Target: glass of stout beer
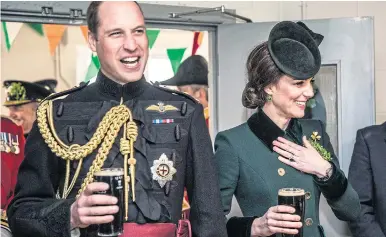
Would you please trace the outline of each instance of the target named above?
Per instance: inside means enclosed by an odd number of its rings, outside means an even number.
[[[119,207],[119,211],[113,215],[115,219],[110,223],[100,224],[98,227],[98,236],[117,236],[123,234],[124,212],[124,200],[123,196],[124,188],[123,189],[124,181],[124,172],[122,168],[105,168],[94,173],[94,182],[104,182],[109,184],[109,189],[101,192],[96,192],[99,194],[104,194],[108,195],[115,196],[118,200],[117,206]]]
[[[292,214],[299,215],[301,218],[300,222],[302,222],[303,224],[305,209],[305,192],[303,189],[297,188],[283,188],[278,191],[278,205],[285,205],[290,206],[295,208],[297,210]],[[282,237],[303,237],[303,228],[304,227],[300,228],[298,234],[294,235],[288,234],[282,234]]]

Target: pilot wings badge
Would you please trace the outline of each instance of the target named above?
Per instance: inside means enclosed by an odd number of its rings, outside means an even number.
[[[163,153],[158,160],[154,160],[153,165],[151,168],[152,178],[158,182],[162,189],[165,186],[166,182],[170,181],[173,179],[173,175],[177,172],[175,168],[173,166],[173,162],[169,160],[167,156]]]
[[[178,111],[179,109],[172,105],[166,105],[162,102],[158,102],[157,105],[151,105],[146,108],[146,111],[158,111],[156,112],[163,113],[169,111]]]

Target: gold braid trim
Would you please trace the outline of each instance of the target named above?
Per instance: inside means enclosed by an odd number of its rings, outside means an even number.
[[[134,143],[138,135],[138,129],[133,119],[131,111],[126,106],[121,104],[112,108],[106,113],[89,142],[82,146],[78,144],[74,144],[69,146],[62,142],[56,133],[54,126],[52,112],[52,100],[42,102],[37,111],[37,121],[40,132],[44,140],[53,153],[66,161],[66,174],[62,197],[66,198],[72,189],[79,174],[83,158],[90,154],[100,145],[98,152],[78,192],[77,199],[89,183],[93,182],[93,177],[95,172],[100,170],[104,163],[123,124],[124,126],[124,136],[121,140],[121,152],[124,156],[125,162],[125,202],[126,220],[128,211],[128,191],[129,179],[127,175],[127,164],[130,164],[130,170],[133,198],[135,202],[135,167],[136,161],[134,157]],[[79,160],[79,163],[70,186],[68,188],[70,163],[73,160]],[[130,159],[127,158],[130,152]],[[126,129],[126,121],[128,127]]]
[[[110,126],[110,128],[107,133],[104,140],[99,149],[95,159],[90,167],[86,177],[78,193],[78,196],[83,192],[87,185],[93,181],[93,177],[95,172],[100,170],[115,140],[121,127],[128,119],[131,115],[129,109],[124,105],[120,105],[112,108],[108,113],[115,108],[122,108],[119,110],[117,110],[117,113]]]
[[[37,111],[37,118],[38,126],[43,137],[45,141],[50,148],[52,152],[59,157],[65,160],[78,160],[84,158],[95,150],[101,142],[110,127],[110,124],[121,117],[124,116],[129,116],[128,113],[123,112],[127,107],[123,105],[116,106],[110,109],[99,124],[97,130],[93,135],[89,142],[82,146],[75,144],[68,146],[62,142],[55,132],[53,125],[53,116],[51,115],[52,107],[52,101],[44,101],[39,107]],[[117,127],[118,131],[119,131],[120,127]],[[48,122],[51,128],[48,127]],[[49,117],[49,120],[46,118]]]
[[[131,181],[132,187],[132,199],[134,203],[135,201],[135,165],[136,161],[134,158],[134,147],[133,145],[137,138],[138,134],[137,126],[136,126],[135,122],[131,121],[124,125],[124,132],[123,137],[120,141],[120,152],[123,154],[124,158],[124,168],[125,172],[124,176],[125,184],[125,203],[128,203],[129,186],[129,182]],[[126,205],[125,210],[125,219],[127,222],[128,218],[128,205]],[[130,165],[130,179],[127,175],[127,167],[129,163]],[[128,161],[128,154],[130,154],[130,158]],[[134,159],[134,165],[133,163],[129,161],[133,161]],[[129,140],[126,139],[128,138]]]

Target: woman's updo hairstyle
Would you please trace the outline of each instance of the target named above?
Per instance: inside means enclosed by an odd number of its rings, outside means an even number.
[[[247,108],[254,109],[258,107],[260,108],[264,105],[267,100],[267,94],[264,90],[265,87],[272,84],[276,84],[283,75],[284,75],[279,69],[274,62],[270,55],[267,42],[264,42],[254,48],[248,57],[246,66],[247,70],[248,82],[245,87],[242,96],[242,102],[243,106]]]

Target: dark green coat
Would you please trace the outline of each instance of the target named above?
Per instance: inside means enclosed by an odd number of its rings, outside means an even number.
[[[325,236],[319,222],[319,199],[322,192],[336,216],[341,220],[346,221],[355,219],[358,215],[360,210],[360,204],[357,194],[348,182],[343,172],[339,168],[338,160],[334,154],[328,137],[321,122],[317,120],[302,120],[292,119],[286,131],[280,129],[261,111],[251,116],[248,122],[231,129],[219,133],[216,138],[215,145],[215,158],[219,175],[219,180],[223,206],[225,216],[231,211],[232,196],[235,195],[244,216],[231,218],[227,223],[228,235],[232,237],[237,236],[250,236],[250,230],[254,218],[263,216],[270,207],[277,205],[277,196],[279,188],[290,187],[303,188],[306,192],[306,210],[303,224],[305,237],[314,237]],[[302,145],[302,135],[309,137],[314,131],[321,135],[320,143],[333,155],[333,174],[328,181],[322,182],[312,175],[301,172],[279,161],[277,153],[272,151],[272,143],[278,136],[282,136],[290,140]]]

